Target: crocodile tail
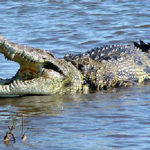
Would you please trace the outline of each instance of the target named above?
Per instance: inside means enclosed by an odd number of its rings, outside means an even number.
[[[141,49],[143,52],[150,53],[150,43],[145,43],[141,40],[140,39],[140,43],[134,42],[134,46]]]

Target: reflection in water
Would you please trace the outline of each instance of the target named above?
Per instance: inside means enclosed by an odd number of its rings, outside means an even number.
[[[82,101],[84,96],[80,95],[65,95],[61,96],[28,96],[12,98],[0,98],[0,107],[6,108],[11,107],[11,109],[5,111],[7,112],[21,113],[27,115],[28,116],[40,115],[44,114],[51,115],[58,115],[62,113],[63,113],[64,107],[68,107],[63,104],[65,104],[75,102],[76,104],[81,101]],[[2,112],[3,114],[5,110],[3,110]]]
[[[0,106],[1,110],[2,110],[0,114],[4,114],[4,112],[9,113],[19,113],[23,114],[27,116],[33,116],[37,115],[40,116],[44,114],[52,116],[64,114],[62,113],[67,109],[74,107],[81,107],[82,105],[87,103],[91,101],[92,104],[94,100],[94,105],[98,103],[101,103],[102,107],[101,109],[105,109],[114,108],[118,106],[123,104],[126,105],[132,105],[134,96],[130,102],[130,97],[135,91],[139,93],[143,93],[143,86],[142,86],[138,88],[133,87],[129,88],[114,89],[111,91],[102,91],[95,93],[91,94],[79,95],[81,94],[70,95],[50,96],[28,96],[12,98],[0,98]],[[122,101],[123,99],[127,100],[123,103]],[[128,100],[127,102],[128,98],[129,96],[129,102]],[[134,104],[134,106],[136,102],[135,100]],[[115,100],[115,103],[112,102]],[[136,101],[137,97],[135,97]],[[116,100],[118,100],[117,104]],[[106,102],[106,106],[104,106],[105,104]]]
[[[35,115],[40,115],[44,113],[45,114],[53,115],[60,114],[62,110],[63,112],[63,107],[62,103],[67,102],[67,99],[59,97],[51,96],[24,96],[26,97],[9,98],[5,99],[1,99],[1,101],[0,106],[2,107],[11,105],[13,112],[13,108],[16,108],[15,112],[22,113],[30,116]]]
[[[2,114],[4,115],[4,112],[12,114],[15,113],[19,113],[24,114],[27,116],[32,116],[37,115],[39,116],[43,114],[50,115],[52,116],[59,115],[64,112],[66,108],[70,107],[80,107],[80,104],[84,102],[93,101],[97,100],[103,102],[101,101],[106,101],[110,98],[109,97],[114,99],[119,97],[121,93],[116,93],[116,91],[107,92],[103,91],[103,92],[96,93],[84,95],[74,94],[76,95],[72,95],[54,96],[30,96],[11,98],[1,98],[0,101],[0,107],[3,108]],[[5,109],[6,107],[6,111]]]

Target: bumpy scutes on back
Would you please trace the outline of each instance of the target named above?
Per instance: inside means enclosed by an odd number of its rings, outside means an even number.
[[[92,88],[96,90],[105,89],[112,88],[110,87],[126,86],[135,83],[140,83],[150,78],[150,63],[148,50],[150,46],[145,45],[147,46],[147,50],[144,45],[139,44],[140,46],[138,48],[132,45],[114,45],[108,46],[108,45],[100,47],[101,48],[96,48],[89,50],[83,54],[73,55],[68,55],[64,58],[68,61],[72,62],[82,73],[85,79],[85,83],[89,85]]]

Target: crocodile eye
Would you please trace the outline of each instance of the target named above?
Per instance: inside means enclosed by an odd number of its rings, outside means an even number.
[[[46,70],[47,69],[53,70],[60,73],[60,74],[64,74],[63,73],[57,66],[50,62],[45,62],[43,66]]]

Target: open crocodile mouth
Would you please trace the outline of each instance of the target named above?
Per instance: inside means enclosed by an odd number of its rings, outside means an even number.
[[[4,97],[28,95],[42,95],[49,94],[47,89],[49,85],[54,79],[63,78],[63,74],[64,74],[63,70],[57,61],[51,53],[49,52],[38,49],[25,46],[16,44],[8,41],[8,40],[1,36],[0,37],[0,52],[4,55],[6,59],[19,63],[20,67],[15,76],[9,79],[0,79],[0,97]],[[48,79],[48,77],[50,77],[53,79]]]

